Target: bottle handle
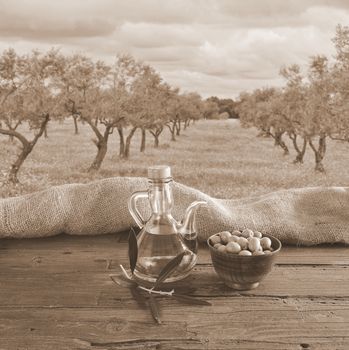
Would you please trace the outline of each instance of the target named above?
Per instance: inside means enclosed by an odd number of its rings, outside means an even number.
[[[143,198],[148,198],[148,191],[138,191],[133,193],[129,199],[128,204],[128,208],[131,215],[139,227],[140,228],[142,229],[146,223],[146,222],[141,215],[138,209],[137,208],[137,203],[138,199]]]

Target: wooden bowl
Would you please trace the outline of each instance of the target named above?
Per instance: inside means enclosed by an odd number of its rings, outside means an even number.
[[[266,255],[261,255],[243,256],[241,255],[218,251],[211,243],[210,239],[217,234],[210,237],[207,241],[209,248],[214,269],[228,287],[239,290],[247,290],[257,288],[260,282],[271,270],[276,256],[279,252],[281,248],[281,242],[276,238],[267,234],[263,234],[263,237],[269,237],[272,242],[273,253]]]

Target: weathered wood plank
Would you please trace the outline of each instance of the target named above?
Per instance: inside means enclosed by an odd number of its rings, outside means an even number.
[[[106,271],[113,272],[119,270],[119,263],[128,266],[127,250],[125,245],[118,247],[96,248],[76,250],[69,247],[64,247],[60,250],[52,250],[32,249],[28,250],[22,249],[12,249],[0,251],[0,272],[5,269],[11,269],[13,272],[17,270],[38,271],[49,273],[73,272],[86,271],[89,273]],[[336,265],[341,266],[349,266],[349,260],[344,253],[349,257],[349,250],[341,251],[323,248],[320,253],[315,250],[315,253],[302,254],[295,252],[292,248],[281,252],[276,261],[277,266],[290,265],[295,266],[306,265],[321,266],[328,267]],[[209,252],[205,249],[199,251],[199,261],[198,266],[203,265],[211,266],[211,261],[208,256]],[[339,256],[335,256],[336,251]],[[345,260],[348,259],[348,264]]]
[[[63,234],[51,237],[20,239],[0,239],[0,250],[15,249],[23,249],[27,250],[31,249],[38,250],[36,249],[49,250],[60,250],[68,247],[79,250],[90,249],[96,249],[100,248],[107,249],[118,246],[119,243],[124,244],[128,242],[124,240],[125,234],[123,233],[114,233],[116,234],[99,235],[95,236],[77,235],[69,235]]]
[[[92,236],[75,236],[61,235],[39,239],[22,239],[24,240],[4,239],[0,240],[0,264],[8,264],[13,265],[22,263],[27,264],[33,259],[38,259],[46,257],[50,259],[55,266],[60,265],[70,254],[77,263],[81,261],[87,263],[92,259],[96,259],[105,260],[104,263],[109,263],[115,266],[119,263],[127,260],[126,256],[127,244],[124,238],[127,234],[108,234],[110,235]],[[349,265],[349,246],[336,245],[332,246],[328,245],[321,245],[323,246],[304,247],[284,246],[277,260],[277,264],[289,264],[330,265]],[[202,243],[199,249],[199,264],[210,264],[211,262],[209,251]]]
[[[132,301],[126,302],[122,308],[100,308],[98,312],[93,308],[25,309],[21,308],[7,309],[0,309],[0,331],[1,347],[8,349],[26,345],[30,349],[77,348],[81,349],[118,348],[171,348],[186,349],[215,348],[228,349],[232,347],[258,349],[262,348],[285,349],[302,349],[301,343],[306,348],[330,348],[339,349],[349,345],[349,301],[323,299],[312,302],[308,300],[291,298],[287,299],[257,297],[251,298],[238,297],[240,298],[217,298],[211,299],[213,305],[205,307],[184,305],[168,299],[161,299],[160,304],[162,311],[162,325],[157,325],[152,321],[149,311],[133,307]]]
[[[77,271],[57,273],[48,273],[42,270],[10,269],[0,271],[0,306],[13,306],[17,305],[28,306],[59,306],[63,307],[102,306],[118,306],[129,295],[128,290],[115,285],[109,278],[109,272]],[[276,266],[256,290],[241,292],[233,291],[223,284],[210,266],[200,266],[195,268],[189,279],[176,283],[177,288],[189,286],[196,289],[195,295],[208,296],[263,295],[282,297],[294,296],[301,297],[316,297],[349,298],[349,270],[346,266],[338,267],[289,266],[289,267]]]
[[[81,271],[105,271],[117,268],[121,264],[128,264],[127,250],[123,244],[122,249],[115,247],[103,249],[101,248],[86,249],[78,250],[68,246],[59,250],[53,250],[33,249],[28,250],[22,249],[9,249],[0,253],[0,271],[3,269],[21,270],[45,271],[51,273]]]
[[[161,326],[154,325],[148,309],[140,308],[128,289],[116,286],[109,278],[109,274],[119,273],[118,263],[127,264],[127,245],[123,235],[88,236],[60,236],[42,239],[16,240],[0,240],[0,350],[49,349],[198,349],[311,349],[349,349],[349,247],[327,246],[306,248],[284,247],[271,274],[254,291],[238,292],[225,287],[212,268],[208,250],[200,246],[199,263],[188,280],[178,283],[175,288],[184,288],[189,285],[197,290],[192,294],[211,301],[212,305],[203,307],[186,305],[167,299],[160,299],[163,321]]]
[[[346,266],[333,267],[321,266],[306,266],[281,265],[275,267],[267,277],[261,283],[259,287],[251,291],[239,292],[234,292],[223,284],[211,266],[198,266],[191,276],[191,284],[197,288],[197,294],[204,295],[230,295],[234,293],[244,295],[264,295],[284,297],[292,296],[307,297],[321,297],[319,296],[346,298],[349,296],[349,268]]]

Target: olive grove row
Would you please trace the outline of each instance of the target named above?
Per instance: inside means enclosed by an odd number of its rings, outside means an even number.
[[[289,154],[289,150],[283,138],[289,137],[296,153],[294,163],[303,163],[304,156],[307,148],[313,152],[315,160],[315,170],[324,172],[323,160],[326,153],[326,143],[329,138],[334,140],[349,141],[349,27],[338,25],[333,40],[336,52],[334,61],[329,60],[326,56],[320,55],[311,57],[307,74],[303,75],[299,66],[295,64],[281,69],[280,73],[286,80],[286,86],[282,88],[270,88],[258,89],[250,93],[241,94],[237,109],[242,125],[246,127],[255,127],[260,130],[261,135],[270,136],[274,139],[275,144],[283,148],[285,154]]]
[[[7,135],[11,138],[18,140],[21,146],[20,152],[10,170],[8,180],[14,183],[18,182],[17,173],[24,161],[36,145],[38,140],[46,131],[48,120],[74,118],[75,133],[79,132],[79,121],[88,124],[95,135],[96,155],[88,170],[99,170],[107,151],[110,135],[115,131],[119,138],[119,155],[123,158],[129,158],[132,138],[137,130],[141,131],[142,139],[140,151],[144,152],[146,132],[154,137],[154,147],[158,147],[160,137],[165,127],[170,130],[172,140],[176,140],[182,129],[188,127],[191,122],[204,117],[210,117],[217,113],[219,107],[212,101],[203,101],[197,93],[180,93],[178,88],[174,88],[164,82],[156,71],[150,66],[136,60],[131,55],[118,55],[113,65],[108,65],[101,61],[96,62],[84,55],[78,54],[67,56],[53,49],[45,53],[34,51],[27,55],[19,55],[12,48],[4,51],[0,57],[0,134]],[[28,126],[26,132],[20,132],[19,124]],[[32,133],[32,138],[28,137],[29,129]]]

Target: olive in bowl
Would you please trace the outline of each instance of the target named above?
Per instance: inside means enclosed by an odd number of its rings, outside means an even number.
[[[281,246],[281,242],[276,238],[268,234],[262,234],[259,232],[246,229],[241,232],[236,230],[232,232],[224,231],[210,236],[207,241],[209,248],[214,269],[226,285],[231,288],[239,290],[247,290],[257,288],[260,282],[272,269],[276,255],[280,252]]]

